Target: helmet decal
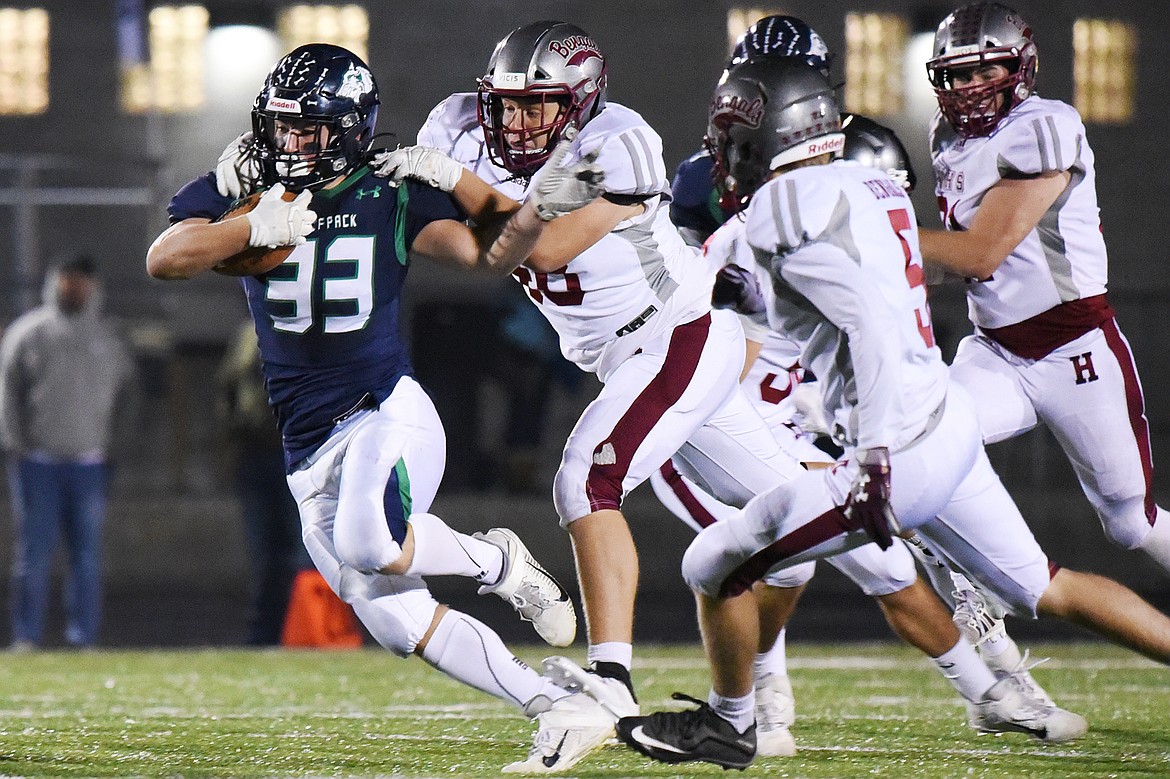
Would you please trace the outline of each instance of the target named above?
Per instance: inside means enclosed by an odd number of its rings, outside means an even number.
[[[372,75],[366,68],[351,63],[349,70],[343,75],[341,84],[337,91],[338,96],[356,100],[369,93],[374,89]]]
[[[758,128],[763,115],[763,98],[749,99],[741,96],[716,93],[712,100],[709,113],[711,123],[718,125],[725,125],[733,122],[743,124],[752,128]]]

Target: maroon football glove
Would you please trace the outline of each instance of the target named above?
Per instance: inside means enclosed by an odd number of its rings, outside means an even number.
[[[750,315],[764,312],[765,302],[755,275],[738,265],[728,264],[717,272],[712,297],[712,306],[719,309],[730,308],[741,314]]]
[[[864,530],[882,550],[892,546],[894,534],[901,531],[890,504],[890,469],[889,452],[885,446],[857,450],[855,454],[859,467],[843,507],[844,514],[854,529]]]

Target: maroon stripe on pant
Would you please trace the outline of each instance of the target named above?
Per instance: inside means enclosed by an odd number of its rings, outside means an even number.
[[[733,597],[746,591],[779,562],[812,548],[841,534],[854,529],[842,512],[841,507],[835,507],[829,511],[818,516],[755,554],[739,566],[722,582],[719,593],[721,597]]]
[[[1144,412],[1144,400],[1140,384],[1131,353],[1117,326],[1115,319],[1111,318],[1101,325],[1108,345],[1119,365],[1123,376],[1129,417],[1132,431],[1138,445],[1146,487],[1144,502],[1145,513],[1150,526],[1154,524],[1158,512],[1153,492],[1153,467],[1148,422]]]
[[[608,438],[602,441],[593,451],[593,463],[587,475],[585,488],[591,511],[620,510],[622,495],[622,484],[635,452],[649,433],[659,422],[668,409],[676,403],[692,381],[710,330],[711,318],[709,313],[696,320],[674,328],[663,365],[658,374],[642,391],[615,425]]]
[[[668,461],[660,467],[660,474],[695,522],[704,528],[714,524],[717,520],[699,500],[675,468],[672,461]]]

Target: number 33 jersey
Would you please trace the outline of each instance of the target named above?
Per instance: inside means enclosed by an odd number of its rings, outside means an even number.
[[[413,181],[395,189],[364,166],[334,188],[314,192],[311,208],[319,215],[315,231],[280,265],[263,275],[241,279],[258,336],[266,387],[282,431],[289,470],[326,440],[338,419],[364,400],[377,404],[389,396],[399,378],[413,371],[400,328],[400,297],[408,266],[408,254],[414,238],[429,222],[463,217],[448,195]],[[167,207],[173,224],[193,217],[214,219],[227,210],[231,200],[217,194],[211,173],[184,186]]]
[[[585,125],[573,143],[568,165],[587,153],[598,152],[597,164],[605,171],[606,198],[619,203],[643,203],[646,211],[622,222],[600,240],[555,272],[538,272],[522,264],[513,274],[559,335],[562,353],[584,370],[597,373],[602,380],[645,342],[709,311],[712,278],[669,220],[670,193],[659,135],[634,111],[611,101],[600,114]],[[459,93],[437,105],[418,137],[419,144],[439,148],[506,195],[522,201],[527,182],[510,179],[507,172],[492,164],[483,150],[483,138],[476,122],[476,95]]]
[[[922,433],[946,394],[947,369],[934,342],[913,208],[903,188],[879,171],[847,161],[795,169],[765,184],[753,197],[746,213],[745,240],[738,242],[737,264],[755,271],[766,298],[770,325],[800,346],[801,365],[815,373],[838,441],[859,447],[887,446],[896,451]]]

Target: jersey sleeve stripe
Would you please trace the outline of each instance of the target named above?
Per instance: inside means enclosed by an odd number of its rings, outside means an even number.
[[[1037,141],[1038,146],[1041,172],[1064,170],[1058,132],[1053,117],[1049,116],[1042,120],[1038,118],[1032,121],[1032,125]]]
[[[1055,170],[1065,170],[1066,166],[1063,159],[1061,141],[1056,123],[1054,117],[1050,115],[1046,117],[1046,121],[1051,137],[1055,163]]]
[[[648,168],[650,183],[653,192],[661,192],[666,186],[666,168],[661,156],[654,153],[644,131],[640,128],[635,131],[640,145],[644,153]]]
[[[635,176],[635,193],[642,193],[648,190],[648,186],[646,178],[645,166],[639,156],[639,151],[629,133],[623,133],[620,137],[631,159],[632,168]]]
[[[796,248],[800,243],[803,231],[797,199],[795,181],[786,181],[782,194],[779,187],[773,189],[773,211],[777,225],[783,232],[783,243],[787,248]],[[785,204],[780,203],[781,197],[785,200]],[[785,209],[788,214],[785,218]]]

